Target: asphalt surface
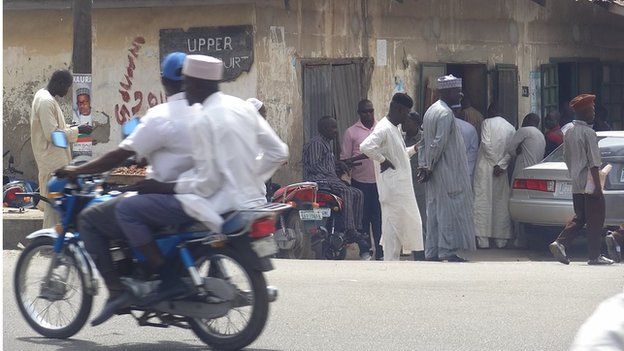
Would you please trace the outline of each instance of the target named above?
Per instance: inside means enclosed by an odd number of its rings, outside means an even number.
[[[576,260],[569,267],[550,261],[546,255],[519,251],[488,250],[469,255],[479,262],[461,263],[407,262],[313,261],[275,260],[276,269],[268,274],[268,282],[279,287],[281,296],[271,307],[268,325],[262,335],[248,350],[274,350],[567,350],[578,328],[601,301],[622,291],[624,284],[624,265],[593,267]],[[117,317],[96,328],[86,326],[70,340],[51,340],[40,337],[24,322],[16,306],[13,294],[12,277],[19,251],[4,251],[3,291],[4,295],[4,350],[129,350],[133,351],[188,350],[208,349],[188,330],[139,327],[130,316]],[[98,312],[105,297],[104,293],[96,297],[94,309]]]

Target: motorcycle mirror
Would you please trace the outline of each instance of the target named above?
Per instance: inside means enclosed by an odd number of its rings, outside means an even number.
[[[127,121],[123,124],[122,129],[123,138],[125,138],[129,136],[135,129],[140,123],[140,119],[136,116],[131,119]]]
[[[67,148],[69,145],[67,137],[64,131],[55,131],[51,133],[52,144],[60,148]]]

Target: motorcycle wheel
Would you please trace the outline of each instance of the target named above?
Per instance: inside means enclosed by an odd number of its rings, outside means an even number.
[[[194,253],[200,275],[214,277],[227,280],[231,284],[235,286],[239,294],[235,301],[232,309],[223,317],[212,319],[189,318],[188,321],[195,334],[205,343],[214,349],[223,350],[239,350],[251,344],[261,333],[267,321],[269,309],[269,305],[266,282],[263,273],[254,269],[234,250],[227,248],[216,249],[204,246]]]
[[[77,265],[75,259],[71,253],[65,252],[59,257],[57,266],[52,272],[51,278],[48,282],[44,281],[54,256],[52,238],[38,238],[23,251],[18,260],[14,276],[14,290],[19,309],[26,321],[37,333],[49,338],[65,339],[75,335],[85,324],[92,308],[93,296],[87,293],[85,286],[85,278]],[[69,310],[68,316],[62,311]]]
[[[280,256],[284,258],[293,259],[313,259],[314,256],[311,245],[311,238],[305,232],[304,222],[300,219],[298,211],[292,211],[289,215],[286,221],[287,228],[291,228],[294,233],[294,240],[295,242],[293,248],[289,250],[280,250]]]

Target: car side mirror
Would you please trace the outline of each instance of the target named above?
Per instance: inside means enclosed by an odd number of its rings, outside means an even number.
[[[122,127],[122,132],[123,138],[125,138],[129,136],[136,128],[140,123],[140,119],[136,116],[131,119],[125,122]]]
[[[60,148],[67,148],[69,145],[67,137],[64,131],[55,131],[51,133],[51,136],[52,144]]]

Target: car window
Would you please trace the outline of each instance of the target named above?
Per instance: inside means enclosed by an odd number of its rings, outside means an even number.
[[[602,157],[611,156],[624,156],[624,138],[618,137],[599,138],[599,142],[598,142]],[[563,145],[561,145],[556,149],[543,160],[543,162],[565,162],[563,149]]]
[[[565,162],[564,155],[564,153],[563,144],[558,147],[541,162]]]
[[[602,158],[603,157],[624,156],[624,138],[620,137],[607,137],[599,140],[599,146]]]

